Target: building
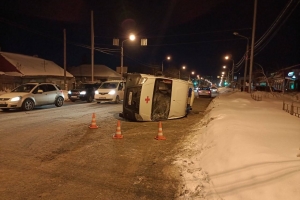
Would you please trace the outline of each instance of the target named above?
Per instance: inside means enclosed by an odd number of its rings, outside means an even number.
[[[94,77],[93,78],[94,82],[102,82],[108,80],[121,80],[121,75],[115,71],[108,67],[104,65],[94,65],[93,74]],[[76,84],[78,84],[81,82],[83,83],[92,81],[92,66],[89,64],[85,64],[78,66],[69,68],[68,71],[72,74],[73,74],[75,78]]]
[[[33,56],[29,56],[20,54],[4,52],[0,52],[0,91],[8,91],[23,83],[32,82],[51,82],[59,85],[62,89],[66,89],[71,87],[74,80],[74,76],[66,71],[66,75],[64,75],[65,72],[63,68],[59,66],[52,61],[47,60]],[[66,80],[66,86],[65,83],[65,78]]]

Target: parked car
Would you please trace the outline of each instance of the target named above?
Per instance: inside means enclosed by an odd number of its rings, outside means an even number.
[[[217,87],[214,87],[214,86],[210,88],[211,92],[211,97],[216,97],[218,95],[218,91]]]
[[[55,84],[51,83],[27,83],[19,86],[14,89],[10,92],[5,94],[0,95],[0,107],[3,111],[7,111],[10,109],[21,109],[27,111],[32,110],[35,106],[39,106],[53,104],[58,107],[62,106],[64,102],[64,96],[63,92],[60,87]]]
[[[70,100],[70,101],[74,102],[77,100],[86,101],[89,103],[93,101],[94,100],[95,90],[97,90],[100,85],[100,83],[96,82],[98,83],[83,83],[79,84],[77,88],[68,91],[68,97]]]
[[[211,91],[209,87],[199,87],[198,90],[198,96],[201,97],[211,97]]]
[[[104,102],[111,102],[118,103],[125,98],[124,97],[125,82],[121,80],[110,80],[112,81],[108,81],[102,82],[102,83],[99,88],[95,91],[95,95],[94,97],[97,102],[97,103]]]

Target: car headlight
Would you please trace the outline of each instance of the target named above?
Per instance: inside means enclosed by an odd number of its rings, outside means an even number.
[[[95,94],[99,94],[99,91],[97,90],[96,89]]]
[[[12,99],[9,101],[17,101],[21,100],[21,97],[19,96],[17,97],[10,98]]]
[[[80,95],[85,95],[86,93],[86,91],[82,91],[81,90]]]
[[[115,90],[111,90],[108,94],[111,95],[113,95],[117,92]]]
[[[69,94],[73,93],[69,90],[68,93]]]

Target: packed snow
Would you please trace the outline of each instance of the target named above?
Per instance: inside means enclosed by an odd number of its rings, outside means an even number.
[[[252,99],[249,93],[237,91],[228,91],[228,89],[223,88],[220,95],[213,100],[207,109],[204,119],[194,127],[194,132],[190,134],[185,143],[186,148],[177,158],[174,164],[181,168],[181,174],[185,183],[183,191],[182,199],[195,199],[258,200],[296,200],[300,199],[300,118],[283,110],[283,95],[274,96],[264,93],[256,93],[262,96],[262,101],[257,101]],[[287,98],[285,103],[291,103],[291,99]],[[294,101],[294,105],[297,105],[297,101]]]

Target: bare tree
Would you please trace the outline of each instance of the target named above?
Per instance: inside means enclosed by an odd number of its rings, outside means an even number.
[[[270,92],[274,97],[274,94],[271,86],[269,82],[268,78],[265,73],[263,68],[260,64],[256,63],[255,64],[261,68],[261,71],[259,71],[263,76],[267,83],[268,88],[269,87]]]

